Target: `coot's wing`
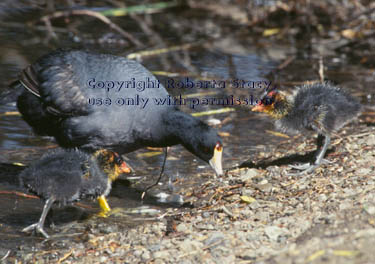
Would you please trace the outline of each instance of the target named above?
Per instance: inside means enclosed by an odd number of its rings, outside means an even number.
[[[42,57],[39,61],[23,70],[19,79],[20,83],[30,92],[36,96],[39,97],[45,110],[49,113],[54,115],[63,117],[72,116],[87,115],[90,111],[87,101],[87,97],[80,81],[77,77],[80,74],[74,73],[74,62],[67,60],[70,59],[63,56],[59,56],[58,52]]]

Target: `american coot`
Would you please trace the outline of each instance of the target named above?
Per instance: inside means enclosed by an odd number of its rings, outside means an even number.
[[[117,153],[106,150],[99,150],[90,155],[80,150],[66,150],[60,149],[48,153],[44,155],[37,161],[20,173],[20,185],[44,200],[45,204],[39,222],[31,225],[23,229],[24,232],[34,230],[40,233],[48,239],[48,235],[43,228],[45,219],[53,203],[57,203],[61,206],[86,198],[97,198],[101,209],[100,215],[106,216],[110,209],[105,198],[110,191],[112,182],[117,179],[120,174],[125,173],[130,173],[130,169]]]
[[[314,84],[303,86],[298,88],[293,96],[288,97],[282,92],[275,90],[267,91],[259,103],[251,111],[264,112],[276,119],[276,127],[284,132],[295,133],[301,132],[303,133],[307,130],[311,130],[318,133],[318,147],[313,162],[291,167],[301,171],[301,173],[310,173],[322,163],[323,158],[330,143],[330,138],[331,134],[359,115],[362,108],[360,103],[347,92],[337,87],[327,84]],[[324,143],[323,148],[321,145],[324,138]]]
[[[222,175],[222,142],[216,131],[200,120],[179,110],[176,106],[159,103],[169,96],[166,90],[150,72],[137,62],[120,57],[106,54],[98,54],[81,51],[69,51],[59,50],[42,57],[23,71],[17,85],[26,88],[17,99],[17,106],[23,117],[37,134],[53,136],[61,147],[77,147],[93,151],[102,148],[110,149],[121,154],[127,153],[146,146],[157,147],[163,147],[181,144],[188,150],[198,157],[210,164],[218,175]]]

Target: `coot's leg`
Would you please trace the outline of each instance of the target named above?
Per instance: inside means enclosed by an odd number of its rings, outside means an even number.
[[[34,230],[42,234],[45,238],[49,238],[49,235],[45,232],[43,228],[46,217],[52,205],[55,201],[55,199],[54,197],[50,197],[50,198],[46,200],[39,222],[31,225],[27,227],[22,230],[23,232],[27,232],[31,230]]]
[[[168,147],[165,147],[164,150],[164,158],[163,162],[159,176],[158,180],[153,184],[145,188],[141,196],[142,201],[143,200],[147,191],[157,185],[160,181],[164,172],[166,162],[167,158],[168,151]]]

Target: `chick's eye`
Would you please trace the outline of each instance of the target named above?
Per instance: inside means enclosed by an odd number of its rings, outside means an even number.
[[[274,101],[275,100],[271,97],[266,97],[262,100],[262,104],[267,105],[271,105]]]
[[[117,156],[116,155],[115,160],[116,164],[121,165],[123,161],[121,157]]]

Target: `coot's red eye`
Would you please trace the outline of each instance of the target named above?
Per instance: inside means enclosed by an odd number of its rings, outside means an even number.
[[[216,150],[218,151],[222,151],[222,144],[219,142],[218,141],[215,147]]]

